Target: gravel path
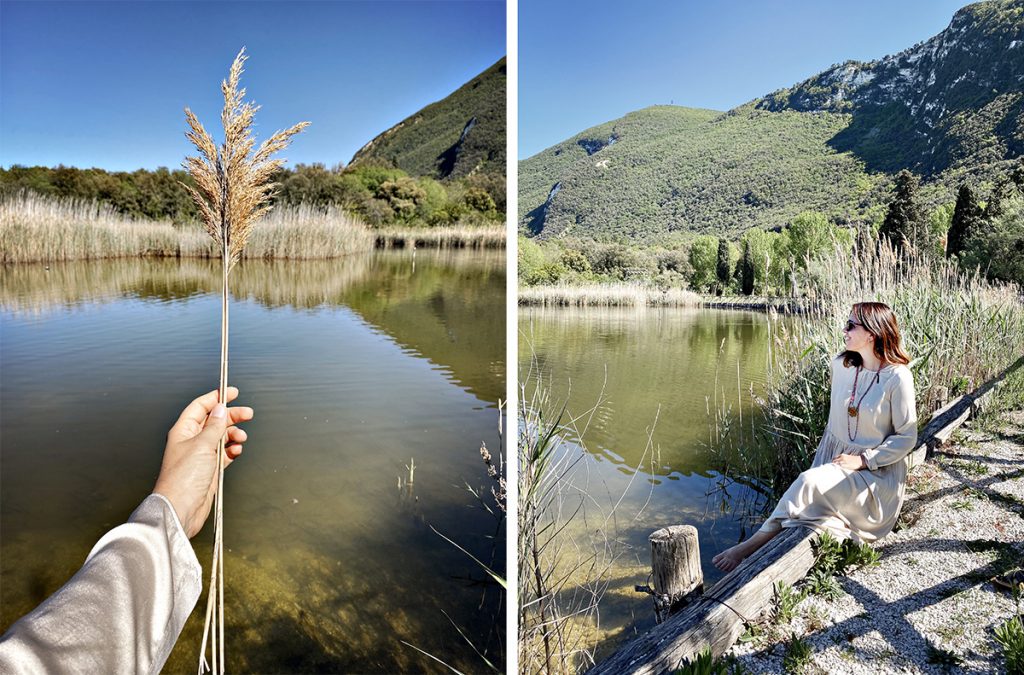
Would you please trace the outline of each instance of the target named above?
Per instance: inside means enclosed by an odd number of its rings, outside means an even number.
[[[908,478],[908,499],[901,516],[902,526],[875,546],[882,555],[879,566],[855,571],[839,580],[845,594],[834,602],[811,596],[798,604],[794,620],[765,629],[760,636],[729,651],[748,670],[758,673],[781,673],[790,635],[802,635],[813,651],[804,673],[947,673],[1006,672],[1001,648],[993,639],[993,629],[1016,612],[1012,595],[989,581],[996,575],[1024,567],[1024,410],[1005,415],[996,432],[965,427],[956,433],[950,443]]]

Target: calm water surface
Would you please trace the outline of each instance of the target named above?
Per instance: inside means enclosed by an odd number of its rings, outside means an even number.
[[[478,451],[481,443],[499,449],[497,400],[505,393],[505,254],[417,252],[320,262],[244,262],[232,272],[230,381],[242,391],[239,403],[255,407],[245,454],[227,473],[225,490],[227,666],[237,672],[439,672],[442,668],[402,642],[410,643],[469,673],[481,670],[482,662],[459,635],[459,629],[494,662],[503,662],[504,598],[475,563],[432,531],[432,526],[499,570],[504,568],[504,531],[465,488],[490,489]],[[78,568],[101,533],[122,522],[154,485],[167,431],[191,397],[217,387],[219,348],[219,270],[205,261],[130,260],[0,268],[0,372],[0,547],[0,632],[59,587]],[[188,622],[165,672],[196,672],[206,595]],[[212,548],[212,524],[192,542],[207,576]],[[412,457],[416,465],[414,486],[398,487]]]
[[[588,491],[591,511],[606,515],[615,507],[610,526],[618,554],[610,574],[612,581],[600,604],[599,658],[628,636],[654,625],[651,598],[633,591],[634,584],[646,584],[650,570],[649,534],[662,526],[692,524],[699,530],[705,581],[710,584],[722,576],[710,563],[712,557],[745,534],[743,521],[731,512],[731,505],[751,498],[753,493],[733,483],[725,493],[719,490],[723,460],[710,449],[714,444],[712,412],[726,408],[734,420],[743,412],[749,425],[750,388],[763,386],[766,370],[768,337],[767,316],[750,312],[684,309],[519,309],[520,374],[540,373],[556,411],[566,402],[566,419],[578,419],[574,427],[563,429],[564,452],[583,455],[574,472],[574,481]],[[591,545],[590,534],[580,526],[571,532],[584,550]],[[537,383],[535,375],[527,383],[528,390]]]

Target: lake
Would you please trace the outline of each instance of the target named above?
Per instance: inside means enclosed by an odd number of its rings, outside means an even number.
[[[649,533],[664,526],[686,524],[698,528],[706,587],[723,576],[711,564],[711,558],[760,525],[749,518],[749,507],[757,498],[757,491],[732,482],[723,491],[722,470],[730,457],[712,451],[717,444],[713,413],[717,410],[736,423],[751,425],[751,386],[756,394],[764,384],[767,370],[769,328],[766,314],[727,310],[665,308],[617,309],[519,308],[519,371],[529,396],[539,377],[550,398],[546,408],[556,413],[564,406],[561,452],[576,460],[571,481],[585,495],[586,517],[577,518],[562,536],[572,537],[575,545],[608,566],[609,587],[600,601],[600,625],[582,628],[597,643],[599,659],[629,636],[655,625],[651,596],[635,592],[634,585],[647,583],[650,569]],[[608,535],[595,542],[595,529],[603,525]]]
[[[494,507],[480,446],[501,451],[498,402],[505,392],[505,254],[501,252],[429,251],[376,253],[331,261],[285,262],[244,261],[231,274],[230,382],[255,412],[244,454],[225,474],[225,608],[228,670],[256,672],[438,672],[442,668],[410,644],[469,673],[485,668],[461,633],[496,664],[504,662],[504,593],[471,558],[441,538],[439,532],[503,574],[505,526],[483,506]],[[167,431],[190,399],[219,385],[220,268],[209,260],[125,260],[3,267],[0,303],[0,453],[0,632],[52,593],[78,569],[98,537],[124,520],[154,486]],[[205,607],[205,590],[164,671],[196,672]],[[208,585],[213,535],[212,518],[193,543]],[[415,462],[414,482],[407,486],[410,460]]]

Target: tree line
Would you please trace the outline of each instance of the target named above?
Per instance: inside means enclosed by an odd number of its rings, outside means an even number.
[[[417,177],[381,162],[368,162],[349,168],[327,168],[322,164],[299,165],[279,170],[273,178],[280,186],[273,200],[278,203],[341,207],[373,227],[392,226],[431,226],[503,222],[506,205],[504,175],[477,174],[457,180],[441,182],[427,177]],[[152,171],[141,169],[131,172],[111,172],[96,168],[24,166],[15,165],[7,169],[0,168],[0,196],[27,190],[49,196],[109,203],[117,212],[134,218],[172,221],[181,225],[198,223],[198,214],[191,198],[182,184],[194,184],[186,171],[161,168]]]
[[[910,247],[922,254],[955,258],[966,269],[979,269],[987,278],[1024,284],[1024,157],[1012,171],[999,178],[983,203],[975,190],[963,183],[955,200],[928,211],[920,205],[918,177],[906,170],[896,176],[892,197],[875,221],[839,227],[821,212],[805,211],[777,230],[749,229],[737,240],[704,235],[673,248],[630,245],[626,239],[603,241],[569,237],[539,241],[520,236],[519,279],[523,285],[625,281],[641,281],[662,288],[688,288],[701,293],[744,295],[799,295],[798,280],[814,259],[835,246],[867,245],[884,238],[898,249]]]

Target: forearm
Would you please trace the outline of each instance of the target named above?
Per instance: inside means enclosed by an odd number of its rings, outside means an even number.
[[[126,524],[114,528],[97,542],[79,572],[33,612],[18,620],[0,640],[0,672],[52,672],[159,673],[201,592],[201,568],[170,504],[160,495],[150,495],[133,513]]]
[[[862,456],[868,469],[875,470],[902,460],[913,450],[916,445],[917,436],[916,431],[912,434],[888,436],[883,443],[876,447],[865,451]]]

